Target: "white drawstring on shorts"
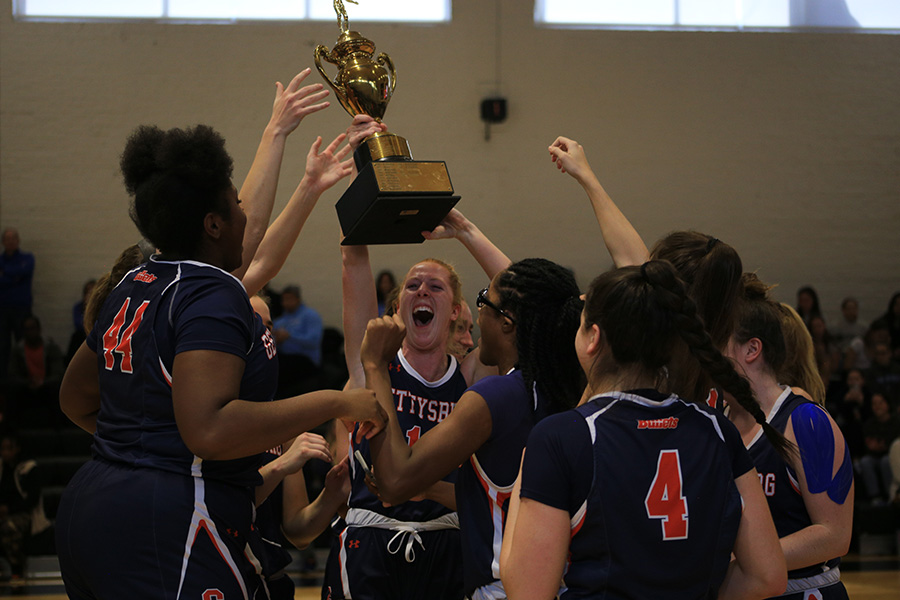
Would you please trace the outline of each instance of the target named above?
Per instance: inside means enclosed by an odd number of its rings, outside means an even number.
[[[425,549],[424,544],[421,538],[415,528],[403,526],[395,529],[396,533],[389,541],[387,545],[388,551],[392,554],[396,554],[403,545],[403,540],[406,540],[404,556],[408,563],[412,563],[415,559],[415,552],[414,548],[415,542],[419,543],[423,550]],[[397,541],[396,546],[393,542]]]

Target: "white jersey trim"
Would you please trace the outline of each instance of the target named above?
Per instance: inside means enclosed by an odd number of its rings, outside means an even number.
[[[791,388],[787,386],[783,386],[783,391],[776,400],[772,408],[766,418],[766,422],[771,424],[772,421],[777,414],[780,410],[782,406],[792,392]]]
[[[492,526],[492,553],[491,568],[492,576],[496,579],[500,579],[500,555],[502,547],[503,533],[503,513],[501,507],[502,503],[501,494],[511,495],[514,485],[504,486],[498,485],[491,480],[478,461],[477,455],[473,454],[471,458],[471,463],[476,471],[476,475],[484,486],[489,502]]]
[[[195,477],[194,482],[194,508],[185,545],[185,550],[176,600],[180,600],[183,587],[194,543],[202,528],[206,529],[219,553],[229,566],[241,590],[244,600],[249,600],[248,592],[245,583],[241,577],[240,572],[224,541],[219,534],[205,502],[205,482],[202,477]],[[195,459],[195,466],[199,460],[199,459]]]
[[[398,359],[406,371],[417,380],[428,388],[437,388],[448,382],[457,371],[458,363],[455,357],[451,355],[447,355],[450,360],[449,366],[445,374],[439,380],[432,382],[427,380],[412,367],[403,354],[402,349],[397,352]]]

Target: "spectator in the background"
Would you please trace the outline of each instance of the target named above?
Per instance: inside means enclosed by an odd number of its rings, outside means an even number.
[[[843,356],[846,356],[851,347],[853,340],[857,338],[863,338],[868,328],[868,324],[859,320],[859,304],[857,299],[853,297],[846,297],[841,304],[841,311],[842,315],[837,324],[828,328],[834,342],[840,350]]]
[[[36,464],[34,460],[24,460],[21,455],[21,448],[17,437],[11,433],[4,433],[0,439],[0,553],[10,564],[14,586],[23,583],[26,554],[25,544],[30,536],[40,533],[47,529],[50,525],[43,511],[40,486],[36,471]]]
[[[32,311],[32,283],[35,266],[35,260],[33,254],[20,250],[20,238],[17,229],[9,227],[2,231],[3,252],[0,256],[0,382],[6,377],[13,337],[17,341],[21,339],[23,321]]]
[[[390,270],[382,270],[376,278],[376,296],[379,316],[384,316],[388,299],[392,292],[396,287],[396,278]]]
[[[806,325],[810,327],[812,318],[817,316],[822,317],[821,309],[817,293],[813,287],[809,286],[803,286],[797,292],[797,303],[796,310]]]
[[[864,424],[863,429],[865,438],[866,452],[860,459],[858,464],[867,499],[877,504],[883,504],[887,502],[893,478],[888,452],[894,440],[900,437],[900,419],[892,410],[884,394],[880,392],[872,393],[871,404],[872,415]]]
[[[285,288],[281,296],[283,312],[281,316],[275,319],[273,335],[277,344],[279,360],[279,374],[278,397],[292,396],[310,391],[318,388],[322,353],[323,323],[319,314],[313,309],[303,303],[299,286],[292,285]]]
[[[872,324],[872,328],[882,328],[887,330],[890,335],[890,347],[895,360],[900,361],[900,292],[896,292],[890,299],[887,310],[883,315]]]
[[[847,372],[844,385],[839,389],[833,389],[829,391],[827,405],[827,409],[839,426],[844,436],[851,453],[851,457],[856,461],[865,453],[865,447],[863,431],[863,423],[871,416],[870,403],[871,392],[867,388],[863,372],[858,369],[852,369]]]
[[[893,358],[890,347],[886,341],[877,341],[874,345],[871,367],[865,373],[865,378],[871,389],[877,389],[883,392],[893,411],[897,410],[900,405],[900,363]]]
[[[827,389],[840,383],[842,370],[841,356],[838,348],[833,342],[824,320],[820,315],[813,315],[807,324],[812,338],[816,362],[822,379]]]
[[[33,427],[54,426],[65,421],[59,409],[59,389],[65,369],[64,356],[60,348],[51,338],[43,336],[40,321],[36,316],[30,315],[25,318],[23,326],[23,338],[12,351],[9,364],[7,384],[7,414],[9,418],[20,425]]]
[[[86,330],[84,320],[87,303],[96,284],[96,279],[89,279],[83,284],[82,293],[82,298],[73,305],[72,313],[74,330],[70,338],[69,344],[66,356],[66,364],[70,361],[81,344],[86,339],[86,335],[92,324],[88,324]]]

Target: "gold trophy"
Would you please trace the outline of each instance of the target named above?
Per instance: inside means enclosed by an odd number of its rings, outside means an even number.
[[[406,243],[418,243],[425,241],[420,232],[433,230],[457,202],[445,163],[441,161],[413,161],[407,139],[388,132],[379,132],[365,139],[353,154],[358,174],[336,205],[344,237],[342,245]],[[335,0],[334,4],[341,33],[331,52],[323,44],[316,47],[314,54],[316,67],[334,92],[343,107],[351,116],[366,114],[381,122],[396,85],[396,75],[392,59],[384,52],[375,57],[375,44],[357,32],[349,30],[347,15],[342,0]],[[322,64],[323,60],[339,67],[334,80],[330,79]]]

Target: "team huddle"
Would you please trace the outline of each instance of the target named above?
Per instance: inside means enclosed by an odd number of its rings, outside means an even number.
[[[232,162],[219,135],[207,126],[165,131],[143,126],[130,136],[121,163],[134,221],[151,252],[127,252],[93,295],[86,318],[91,333],[70,364],[59,397],[68,418],[94,435],[93,458],[70,482],[57,513],[57,548],[69,598],[293,598],[285,550],[272,542],[274,527],[300,546],[330,527],[334,533],[322,588],[322,599],[782,598],[847,598],[838,567],[849,546],[853,505],[852,465],[842,434],[822,407],[823,393],[806,327],[793,310],[769,298],[767,285],[745,271],[736,250],[713,236],[693,231],[673,232],[649,248],[600,185],[579,143],[560,136],[548,147],[551,163],[583,186],[615,266],[581,291],[572,271],[542,257],[512,261],[457,209],[425,238],[459,240],[487,275],[475,301],[480,340],[471,352],[460,341],[472,320],[459,277],[451,264],[432,257],[412,265],[380,315],[366,246],[341,246],[343,331],[349,380],[343,390],[321,390],[273,401],[278,372],[267,309],[256,294],[279,271],[320,194],[353,173],[352,150],[385,125],[362,114],[323,151],[321,137],[311,145],[304,177],[282,213],[269,225],[284,142],[306,116],[328,106],[321,84],[300,87],[309,69],[277,89],[273,113],[241,192],[232,185]],[[334,462],[322,494],[311,502],[306,496],[301,466],[313,457]],[[308,431],[331,421],[336,433],[331,444]]]

